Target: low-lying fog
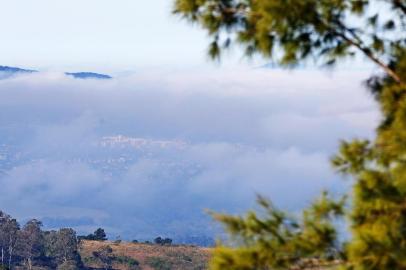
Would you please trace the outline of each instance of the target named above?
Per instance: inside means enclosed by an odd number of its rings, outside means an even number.
[[[333,74],[313,71],[290,72],[264,69],[218,70],[213,71],[161,72],[143,72],[108,80],[79,80],[54,73],[37,73],[0,80],[0,208],[23,221],[32,217],[40,218],[47,227],[73,227],[83,234],[102,226],[112,238],[119,235],[125,239],[145,239],[160,235],[184,241],[188,237],[212,237],[216,229],[204,210],[209,209],[237,213],[253,206],[255,194],[260,193],[270,197],[278,206],[296,212],[322,189],[342,190],[346,184],[330,167],[328,160],[337,148],[338,140],[370,136],[378,119],[374,103],[361,84],[362,72],[337,72]]]

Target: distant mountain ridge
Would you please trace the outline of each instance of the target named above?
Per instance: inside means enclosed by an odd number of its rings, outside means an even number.
[[[64,72],[65,75],[73,77],[77,79],[112,79],[113,77],[109,75],[91,72]],[[2,78],[7,78],[13,75],[32,73],[40,72],[36,70],[26,69],[16,67],[4,66],[0,66],[0,73],[1,73],[7,76],[0,76],[0,80]]]
[[[66,72],[65,75],[72,76],[75,78],[82,79],[111,79],[113,78],[109,75],[102,74],[90,72],[77,72],[72,73]]]
[[[0,72],[15,73],[30,73],[39,72],[36,70],[32,70],[19,68],[15,67],[5,66],[0,66]]]

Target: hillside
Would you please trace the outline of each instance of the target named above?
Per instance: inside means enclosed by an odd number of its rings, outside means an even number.
[[[93,241],[83,240],[80,245],[80,253],[85,266],[84,269],[104,269],[103,262],[94,254],[106,247],[111,247],[111,269],[122,270],[202,270],[207,269],[207,265],[210,257],[210,248],[205,248],[193,246],[179,245],[174,245],[164,246],[152,244],[138,243],[117,243],[106,241]],[[320,264],[318,260],[309,259],[301,262],[297,269],[310,270],[336,270],[342,265],[340,261],[334,260],[324,264]]]
[[[122,243],[91,241],[83,240],[80,245],[80,253],[84,263],[87,268],[103,268],[103,261],[94,254],[107,246],[111,247],[112,251],[110,256],[113,269],[127,270],[131,269],[160,270],[178,269],[185,270],[198,270],[205,269],[210,255],[210,250],[206,248],[179,245],[164,246],[151,244],[137,243]]]

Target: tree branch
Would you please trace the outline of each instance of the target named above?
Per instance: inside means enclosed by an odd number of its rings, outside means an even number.
[[[392,0],[392,5],[393,3],[394,7],[400,9],[405,15],[406,13],[406,5],[404,3],[403,4],[401,0]]]
[[[336,34],[351,45],[355,47],[362,52],[362,53],[376,64],[382,68],[393,80],[399,84],[404,85],[400,77],[397,73],[381,60],[372,53],[371,50],[365,47],[361,44],[353,40],[344,34],[345,33],[336,32]]]
[[[405,84],[401,79],[399,75],[384,62],[372,53],[370,49],[364,45],[361,38],[356,34],[354,30],[346,26],[340,21],[336,21],[337,26],[343,31],[339,32],[335,30],[332,30],[336,35],[340,37],[344,40],[351,45],[355,47],[359,50],[367,57],[373,62],[383,69],[387,74],[389,76],[398,84],[405,85]],[[353,38],[348,37],[344,32],[348,32]],[[397,0],[393,0],[394,2],[399,1]],[[405,9],[406,12],[406,6]]]

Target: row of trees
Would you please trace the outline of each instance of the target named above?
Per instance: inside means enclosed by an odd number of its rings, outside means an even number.
[[[171,245],[173,241],[172,239],[168,238],[166,238],[158,237],[154,239],[154,243],[158,245]]]
[[[93,233],[85,236],[79,236],[78,239],[80,240],[84,240],[101,241],[105,241],[107,240],[107,236],[104,230],[105,229],[99,228]]]
[[[72,229],[65,228],[57,231],[41,231],[42,223],[35,219],[28,221],[22,228],[17,221],[10,216],[0,211],[0,265],[9,269],[17,265],[23,265],[28,269],[32,269],[34,264],[39,264],[48,266],[54,269],[79,269],[81,266],[81,260],[78,251],[78,241],[76,236],[76,232]]]
[[[104,229],[98,228],[94,233],[84,236],[77,236],[75,231],[70,228],[63,228],[56,231],[46,231],[42,230],[42,223],[35,219],[30,220],[22,226],[13,218],[5,213],[0,211],[0,269],[11,269],[17,266],[22,266],[27,269],[31,270],[35,266],[41,266],[49,269],[68,270],[85,269],[79,253],[79,245],[82,240],[101,241],[108,240]],[[130,258],[124,257],[116,257],[111,247],[107,245],[91,253],[95,259],[100,262],[104,269],[110,269],[113,261],[121,261],[135,267],[139,263]],[[172,245],[172,239],[158,237],[154,239],[154,243],[158,245]],[[133,242],[138,244],[138,241]]]
[[[338,257],[343,269],[360,270],[371,270],[406,269],[406,88],[406,0],[174,0],[174,12],[189,21],[202,27],[211,37],[209,53],[213,58],[219,58],[223,51],[236,44],[243,48],[247,56],[258,55],[284,66],[293,66],[313,60],[331,67],[340,59],[362,56],[381,70],[381,74],[371,76],[365,83],[380,107],[381,121],[376,130],[376,137],[373,141],[357,139],[342,143],[339,152],[331,162],[339,172],[353,177],[353,188],[349,193],[350,203],[346,205],[343,200],[335,201],[325,194],[303,213],[302,218],[292,218],[287,214],[276,209],[266,199],[258,198],[265,211],[261,216],[251,211],[245,216],[213,215],[227,227],[235,242],[233,246],[220,246],[215,250],[210,269],[233,270],[264,269],[302,269],[316,257],[320,263],[329,263],[328,259]],[[351,238],[345,243],[340,243],[333,217],[343,216],[347,217]]]

